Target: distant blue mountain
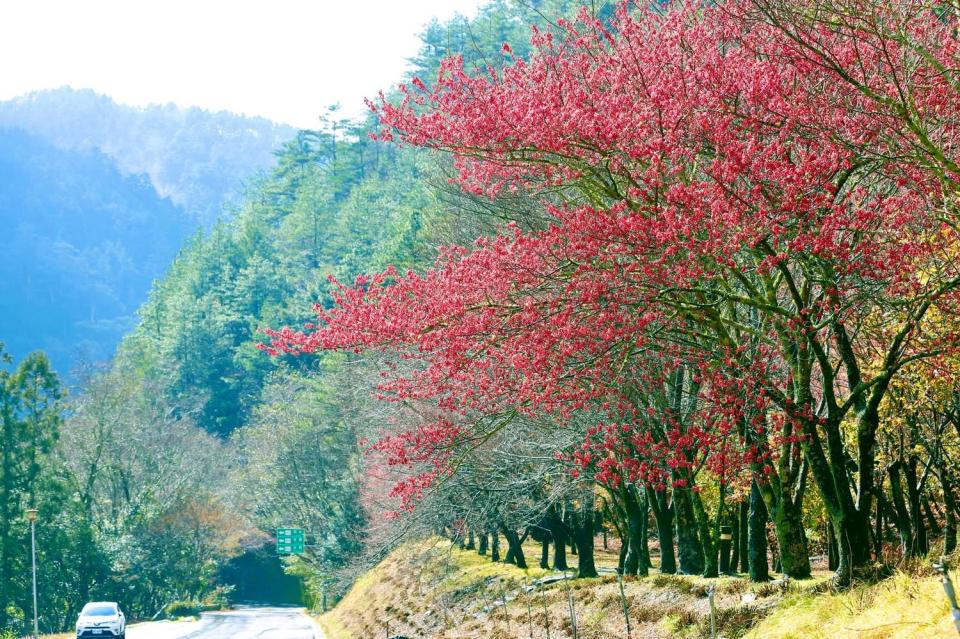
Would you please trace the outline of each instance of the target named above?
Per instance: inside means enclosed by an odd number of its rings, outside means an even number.
[[[275,163],[274,150],[297,133],[294,128],[261,119],[173,106],[127,107],[88,90],[60,89],[35,93],[0,104],[0,339],[17,358],[35,349],[47,350],[57,368],[66,374],[81,358],[94,361],[109,358],[123,335],[137,323],[136,311],[145,301],[153,281],[162,276],[188,236],[210,225],[241,195],[244,183]]]
[[[274,149],[296,135],[296,129],[261,118],[245,117],[226,112],[213,113],[194,108],[184,109],[171,104],[139,108],[120,105],[92,91],[64,88],[33,93],[0,104],[0,127],[20,128],[66,151],[97,149],[113,159],[124,174],[146,174],[158,193],[169,198],[202,225],[209,227],[221,214],[223,205],[238,201],[244,183],[259,171],[274,165]]]
[[[64,151],[18,129],[0,129],[0,339],[17,358],[35,349],[46,349],[59,369],[66,372],[80,356],[96,360],[108,358],[123,335],[136,323],[135,312],[145,298],[153,280],[162,275],[186,238],[196,229],[196,223],[178,206],[158,195],[146,176],[124,175],[110,158],[98,151]]]

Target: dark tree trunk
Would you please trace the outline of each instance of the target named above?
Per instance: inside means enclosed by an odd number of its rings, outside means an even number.
[[[736,573],[738,569],[740,560],[740,511],[741,505],[738,503],[733,507],[731,517],[732,541],[731,546],[730,569],[731,573]]]
[[[928,551],[928,544],[925,524],[921,506],[921,498],[917,474],[917,459],[912,455],[902,468],[907,489],[909,509],[913,534],[911,541],[912,553],[916,556],[925,556]]]
[[[476,548],[475,532],[474,529],[470,528],[468,534],[467,542],[465,548],[467,550],[475,550]]]
[[[492,537],[491,550],[491,560],[494,562],[499,562],[501,558],[500,553],[500,548],[499,533],[495,530],[491,532]]]
[[[516,565],[518,568],[527,569],[527,565],[523,551],[522,544],[526,537],[526,533],[522,537],[515,532],[512,528],[501,524],[501,530],[508,544],[508,549],[504,562]]]
[[[478,554],[482,556],[486,555],[487,553],[489,541],[489,534],[485,531],[481,531],[479,537]]]
[[[774,527],[775,570],[788,575],[792,578],[803,579],[809,578],[811,574],[808,546],[802,519],[802,506],[809,466],[806,462],[800,463],[792,463],[787,459],[780,459],[777,471],[771,472],[763,481],[753,482],[763,499],[767,514]],[[759,467],[755,464],[753,468],[755,477],[759,477]]]
[[[688,489],[674,488],[675,525],[677,537],[677,547],[681,574],[700,574],[704,571],[703,550],[697,532],[697,526]]]
[[[739,508],[739,527],[740,533],[739,542],[740,572],[745,573],[749,573],[749,549],[748,540],[749,516],[750,508],[749,497],[740,503]]]
[[[700,495],[692,491],[688,493],[694,513],[694,519],[697,525],[698,537],[701,547],[703,569],[701,574],[708,578],[714,578],[719,576],[718,554],[719,528],[719,517],[723,515],[724,503],[723,489],[721,486],[720,497],[716,516],[712,522],[708,517]]]
[[[748,526],[748,540],[749,574],[751,580],[755,582],[769,581],[769,571],[767,555],[767,546],[766,529],[767,515],[766,508],[755,481],[754,481],[751,488],[749,521]]]
[[[780,571],[792,578],[799,579],[808,579],[811,575],[811,568],[807,541],[803,524],[801,506],[791,503],[790,499],[785,499],[780,503],[773,519],[777,542],[779,549]]]
[[[910,517],[905,502],[902,488],[901,475],[901,462],[897,461],[888,467],[888,472],[891,488],[891,495],[896,517],[895,523],[900,536],[902,553],[905,557],[914,556],[913,534]]]
[[[549,559],[550,539],[545,533],[541,542],[541,555],[540,564],[539,564],[542,569],[549,569]]]
[[[801,444],[805,458],[823,499],[827,512],[836,532],[839,561],[835,583],[841,585],[850,582],[853,567],[868,565],[870,558],[870,513],[875,471],[875,431],[879,419],[874,402],[882,398],[886,384],[876,386],[869,404],[860,416],[857,441],[859,474],[857,490],[858,500],[853,499],[853,488],[847,467],[848,458],[845,451],[839,419],[829,420],[825,423],[805,420],[801,421],[805,437]],[[838,340],[845,341],[847,335],[841,334]]]
[[[874,549],[874,557],[877,562],[882,562],[882,557],[884,522],[884,501],[882,490],[878,490],[876,497],[876,508],[873,537]],[[833,566],[831,570],[835,569]]]
[[[567,529],[554,505],[549,511],[547,520],[554,546],[554,555],[553,570],[564,571],[568,569],[566,557],[567,533]]]
[[[827,524],[827,547],[828,569],[834,571],[839,567],[839,557],[836,536],[832,522],[828,521]]]
[[[628,545],[628,551],[623,565],[624,573],[628,575],[647,575],[647,567],[643,557],[646,544],[643,521],[647,515],[640,503],[639,497],[635,488],[631,486],[626,490],[622,492],[622,498],[626,515],[626,524]]]
[[[650,557],[648,539],[649,541],[649,521],[650,507],[646,494],[641,492],[641,513],[642,511],[641,525],[640,572],[637,574],[648,575],[649,569],[653,566]]]
[[[662,492],[657,492],[648,486],[646,490],[650,506],[654,513],[661,555],[660,570],[661,574],[675,574],[677,570],[674,548],[673,525],[673,512],[672,505],[667,504],[666,494]]]
[[[943,489],[945,510],[944,525],[944,554],[950,555],[957,547],[957,505],[953,490],[952,484],[948,478],[945,467],[941,467],[941,484]]]
[[[592,508],[588,511],[582,511],[572,518],[573,538],[575,540],[578,551],[578,578],[598,577],[594,557],[594,542],[595,520]]]

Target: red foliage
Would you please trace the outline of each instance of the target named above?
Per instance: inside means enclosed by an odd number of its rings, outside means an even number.
[[[350,287],[338,283],[334,309],[320,309],[316,331],[274,331],[271,352],[307,353],[325,349],[380,349],[398,352],[413,365],[409,373],[390,371],[380,389],[385,399],[430,399],[449,416],[435,425],[380,442],[396,464],[440,459],[427,475],[400,489],[416,496],[443,467],[444,453],[462,434],[455,425],[466,415],[510,412],[566,418],[585,407],[605,407],[611,422],[596,426],[570,460],[609,485],[627,479],[665,486],[672,468],[702,462],[720,475],[769,457],[785,421],[813,417],[808,406],[791,406],[789,395],[772,391],[789,387],[790,373],[779,345],[783,336],[823,330],[825,317],[864,319],[883,304],[907,303],[921,296],[945,297],[958,273],[954,261],[955,233],[939,214],[954,187],[953,158],[929,155],[929,148],[954,149],[957,93],[937,64],[954,69],[959,46],[948,25],[931,13],[918,13],[905,25],[909,36],[933,54],[928,60],[882,34],[840,28],[816,34],[828,56],[812,53],[754,15],[749,2],[734,1],[712,6],[686,5],[662,13],[621,10],[611,26],[581,14],[576,22],[561,22],[562,35],[533,31],[534,56],[501,70],[469,74],[456,57],[445,61],[432,88],[415,81],[398,105],[381,98],[374,107],[385,126],[381,138],[452,152],[464,189],[493,196],[505,188],[533,190],[562,186],[589,197],[594,205],[549,206],[555,224],[543,231],[524,231],[515,225],[469,249],[449,246],[426,274],[385,272]],[[653,406],[654,430],[626,389],[642,389],[644,373],[663,383],[664,359],[637,357],[648,350],[685,361],[699,375],[698,408],[683,424]],[[749,349],[713,330],[710,289],[763,315]],[[766,285],[789,297],[789,274],[820,272],[823,286],[788,313],[767,297]],[[906,84],[930,144],[923,148],[895,104]],[[901,24],[912,2],[889,2],[890,23]],[[856,68],[856,83],[839,78],[837,68]],[[771,415],[770,397],[780,397],[776,413]],[[935,260],[940,270],[917,273]]]

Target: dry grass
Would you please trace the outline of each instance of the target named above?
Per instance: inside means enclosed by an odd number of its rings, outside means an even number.
[[[482,637],[546,639],[548,623],[553,638],[571,636],[570,599],[574,606],[580,639],[626,637],[626,628],[619,585],[615,576],[558,583],[523,594],[521,587],[548,573],[537,567],[524,571],[454,547],[440,538],[403,545],[357,582],[338,607],[318,620],[330,639],[360,639],[404,635],[426,639],[462,639]],[[762,596],[757,593],[763,588],[736,576],[710,580],[696,577],[653,574],[650,578],[626,578],[624,587],[634,638],[681,637],[701,637],[709,623],[708,585],[717,585],[716,603],[720,629],[728,639],[739,637],[784,596],[781,588],[771,588]],[[597,566],[611,568],[617,564],[617,548],[596,550]],[[539,556],[539,547],[533,544],[525,550],[529,562],[535,563]],[[799,588],[811,588],[828,577],[825,571]],[[578,557],[569,556],[572,569]],[[504,594],[509,601],[503,606]]]
[[[552,639],[571,638],[570,599],[574,606],[580,639],[613,639],[627,636],[619,584],[615,576],[557,583],[525,593],[520,588],[547,572],[537,568],[524,571],[454,547],[442,539],[406,544],[359,580],[338,607],[318,620],[330,639],[364,639],[401,635],[426,639],[546,639],[548,625]],[[623,585],[634,639],[691,639],[709,636],[708,586],[714,585],[718,635],[727,638],[773,639],[845,637],[860,639],[930,638],[951,636],[948,611],[940,587],[933,577],[910,577],[903,574],[871,586],[863,586],[842,594],[822,594],[832,573],[819,569],[812,580],[792,581],[785,592],[781,583],[753,584],[741,577],[704,578],[696,576],[652,575],[647,578],[626,578]],[[598,565],[608,567],[616,565],[616,550],[598,553]],[[530,546],[527,559],[538,557],[536,546]]]
[[[762,621],[747,637],[754,639],[938,639],[956,636],[946,598],[938,578],[931,575],[917,576],[900,573],[873,585],[861,585],[844,592],[815,595],[808,592],[790,593],[776,612]]]

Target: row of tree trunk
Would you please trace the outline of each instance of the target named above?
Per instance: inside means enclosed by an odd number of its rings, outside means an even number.
[[[720,508],[714,522],[708,522],[698,493],[680,488],[660,492],[631,485],[618,487],[600,509],[551,506],[540,521],[519,530],[500,520],[482,530],[470,528],[467,534],[453,534],[463,547],[522,568],[528,567],[522,544],[531,537],[541,544],[540,567],[568,571],[567,553],[579,555],[577,576],[588,577],[597,575],[594,554],[594,535],[607,532],[602,523],[609,522],[621,540],[618,570],[627,575],[647,575],[653,564],[648,541],[654,536],[659,543],[659,573],[702,574],[711,578],[721,573],[747,573],[752,581],[767,581],[770,577],[770,556],[775,571],[800,579],[810,576],[809,550],[801,515],[802,499],[774,501],[777,510],[770,512],[771,488],[753,482],[748,498]],[[958,504],[948,483],[940,505],[924,490],[931,468],[920,474],[915,460],[897,461],[886,468],[890,491],[876,490],[875,515],[864,534],[874,559],[882,560],[884,542],[898,541],[903,556],[923,556],[931,550],[931,539],[942,536],[944,553],[950,554],[957,546]],[[826,553],[830,569],[839,569],[842,549],[835,525],[826,524]],[[776,543],[771,546],[766,532],[770,523]],[[501,535],[506,542],[506,552],[501,556]],[[940,469],[943,477],[948,477],[947,469]]]

